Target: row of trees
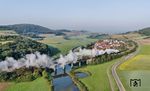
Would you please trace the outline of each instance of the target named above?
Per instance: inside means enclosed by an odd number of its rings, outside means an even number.
[[[1,35],[0,37],[0,41],[13,41],[17,39],[18,38],[20,37],[18,36],[13,35],[5,36]]]
[[[48,77],[48,75],[47,74],[52,72],[54,70],[47,68],[43,68],[29,67],[30,68],[22,67],[24,68],[17,69],[11,72],[1,72],[0,75],[0,82],[5,81],[10,81],[21,82],[28,81],[32,81],[38,78],[38,77],[42,77],[43,76]]]

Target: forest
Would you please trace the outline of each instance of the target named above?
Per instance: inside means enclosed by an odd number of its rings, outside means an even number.
[[[33,53],[37,51],[38,51],[42,54],[46,54],[50,56],[52,56],[60,52],[59,49],[53,47],[48,45],[37,42],[28,38],[27,38],[20,36],[4,36],[2,37],[1,35],[0,39],[1,38],[0,40],[5,41],[3,40],[7,41],[5,40],[9,41],[13,41],[14,42],[10,42],[3,44],[0,45],[0,55],[1,61],[5,59],[7,57],[13,57],[14,59],[18,59],[23,57],[27,54]]]

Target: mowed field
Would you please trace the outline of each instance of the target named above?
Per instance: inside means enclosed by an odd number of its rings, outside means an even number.
[[[143,35],[142,35],[138,33],[127,33],[129,34],[124,34],[112,35],[111,38],[122,39],[126,39],[126,38],[134,40],[138,40],[148,37]]]
[[[109,75],[110,75],[112,83],[113,86],[115,91],[118,91],[118,89],[114,79],[113,78],[111,74],[111,66],[116,62],[120,60],[121,59],[115,59],[117,60],[112,60],[112,61],[101,64],[96,65],[86,66],[87,67],[77,69],[76,71],[82,72],[87,71],[91,73],[91,76],[87,76],[89,77],[78,79],[86,85],[87,88],[88,86],[89,91],[111,91],[110,84],[109,86],[109,81],[107,73],[107,70]]]
[[[150,91],[150,78],[149,80],[150,74],[150,45],[147,45],[141,44],[140,50],[138,54],[134,57],[128,60],[119,66],[118,71],[119,76],[124,85],[126,89],[126,91]],[[130,79],[141,79],[141,86],[139,87],[131,87],[130,84]]]
[[[69,37],[69,39],[64,39],[64,37],[62,36],[48,35],[44,36],[47,37],[43,40],[41,40],[38,42],[44,43],[57,48],[60,50],[62,54],[64,54],[68,53],[68,51],[75,47],[80,46],[84,46],[93,42],[97,41],[99,39],[95,39],[87,38],[87,35],[81,35],[77,36]]]
[[[43,77],[39,78],[33,81],[29,82],[14,83],[10,83],[12,84],[6,89],[2,91],[51,91],[50,86],[47,80]]]

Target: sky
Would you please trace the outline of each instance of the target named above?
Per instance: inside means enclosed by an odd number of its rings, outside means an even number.
[[[53,29],[61,29],[82,30],[86,30],[94,32],[111,33],[119,33],[128,31],[132,31],[140,29],[147,27],[150,27],[150,0],[0,0],[0,25],[14,24],[27,23],[32,24],[36,24],[47,27]]]

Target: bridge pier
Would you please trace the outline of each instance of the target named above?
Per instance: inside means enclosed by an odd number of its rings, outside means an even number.
[[[73,68],[74,64],[72,62],[71,65],[71,70]]]
[[[66,66],[64,66],[63,71],[64,69],[64,75],[66,72]]]
[[[81,62],[79,60],[78,65],[80,68],[81,66]]]
[[[54,71],[55,75],[57,75],[57,67]]]

